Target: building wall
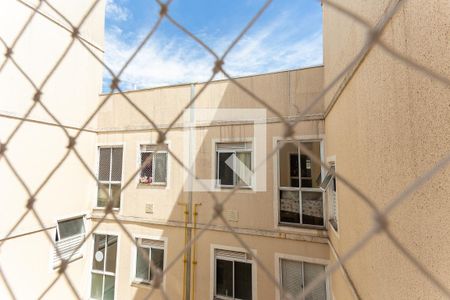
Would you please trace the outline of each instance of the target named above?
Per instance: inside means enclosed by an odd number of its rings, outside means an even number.
[[[124,145],[122,183],[132,178],[129,185],[122,194],[120,209],[117,216],[133,235],[143,233],[167,238],[167,264],[184,248],[184,212],[189,196],[185,188],[187,184],[186,173],[173,157],[168,156],[168,186],[146,186],[139,183],[139,177],[132,174],[139,168],[139,144],[156,143],[158,135],[145,118],[138,113],[121,95],[115,93],[98,114],[99,130],[97,145]],[[258,257],[274,276],[279,273],[279,266],[275,264],[277,254],[289,255],[327,263],[329,258],[326,234],[324,229],[284,226],[278,226],[278,216],[277,155],[266,161],[267,190],[259,192],[243,189],[238,190],[225,206],[225,212],[237,212],[237,219],[229,218],[229,222],[249,246],[256,251]],[[322,84],[322,67],[241,78],[237,80],[272,105],[285,117],[298,119],[298,111],[303,109],[319,94]],[[200,115],[195,128],[195,175],[200,179],[215,179],[215,142],[248,141],[253,138],[254,126],[243,122],[206,124]],[[194,84],[126,92],[127,97],[141,109],[159,126],[165,128],[190,100],[192,89],[199,91],[204,84]],[[195,299],[210,299],[214,284],[213,263],[211,246],[220,246],[242,248],[220,220],[214,220],[211,227],[198,242],[195,268],[195,289]],[[97,232],[116,232],[120,237],[117,288],[117,299],[130,298],[139,299],[148,292],[148,287],[132,283],[133,264],[132,243],[116,224],[108,217],[107,222],[101,225]],[[265,108],[227,80],[213,82],[195,102],[195,108],[226,109]],[[318,105],[295,127],[296,139],[323,139],[323,124],[321,118],[323,104],[320,100]],[[169,149],[187,165],[186,153],[190,143],[184,139],[188,134],[182,126],[185,120],[183,116],[168,133],[166,139]],[[183,283],[183,261],[181,257],[166,275],[164,283],[170,298],[181,299]],[[198,205],[197,225],[200,231],[212,217],[214,201],[207,192],[192,192],[192,202]],[[276,145],[276,141],[282,139],[284,127],[273,113],[268,112],[265,121],[267,125],[265,150],[268,154]],[[256,268],[255,281],[255,299],[276,299],[275,287],[260,268]],[[93,225],[104,215],[101,209],[93,209],[92,219]],[[221,201],[226,198],[231,190],[221,190],[213,193]],[[153,213],[146,213],[146,204],[153,204]],[[216,115],[224,113],[217,110]],[[96,201],[94,194],[92,204]]]
[[[42,101],[63,125],[79,127],[94,110],[101,87],[102,66],[76,41],[71,50],[42,90]],[[28,214],[5,243],[1,240],[0,265],[18,299],[28,299],[38,297],[58,274],[51,264],[53,246],[42,231],[33,233],[41,228],[32,213]],[[50,125],[55,123],[38,104],[28,118],[42,123],[25,122],[8,145],[6,155],[32,193],[36,191],[47,176],[65,154],[68,140],[62,129]],[[37,195],[35,207],[48,233],[54,239],[56,219],[89,212],[91,194],[95,192],[95,184],[72,153],[57,172]],[[39,87],[70,41],[70,33],[45,18],[47,17],[68,28],[67,24],[43,3],[42,15],[37,14],[14,48],[13,56],[17,63]],[[33,103],[34,88],[9,60],[0,73],[0,140],[3,144],[20,121],[15,118],[23,116]],[[23,214],[29,196],[21,184],[15,177],[2,156],[0,160],[0,179],[1,183],[0,200],[0,235],[2,239]],[[7,0],[0,3],[0,36],[7,44],[11,44],[33,11],[20,2]],[[103,37],[104,4],[101,0],[80,31],[83,38],[91,43],[91,50],[102,57]],[[72,22],[78,23],[91,4],[91,1],[49,1]],[[92,146],[96,140],[95,132],[84,131],[77,141],[77,150],[90,165],[95,162],[95,150]],[[80,294],[86,287],[85,282],[77,279],[84,277],[87,265],[82,259],[71,263],[67,271]],[[62,295],[71,295],[66,280],[61,280],[49,291],[48,298],[60,299]],[[2,280],[0,286],[0,298],[9,300],[9,295]],[[40,1],[23,1],[34,7]],[[70,135],[74,135],[77,130],[67,128]],[[93,123],[87,127],[91,129],[97,125]],[[0,65],[6,57],[1,56]],[[1,53],[6,52],[2,44]]]
[[[375,201],[376,206],[381,210],[412,181],[431,168],[442,158],[448,154],[450,126],[448,121],[450,114],[448,102],[450,95],[449,87],[423,74],[390,56],[379,47],[375,46],[361,66],[325,119],[326,156],[336,156],[336,170]],[[415,192],[389,215],[389,227],[398,240],[436,277],[447,287],[450,279],[449,263],[450,243],[445,222],[449,210],[448,195],[450,170],[445,168],[426,184]],[[440,299],[444,297],[393,245],[384,234],[378,234],[346,264],[350,275],[362,299]],[[404,1],[402,5],[382,35],[382,40],[397,51],[445,77],[450,78],[449,20],[450,6],[449,1]],[[359,50],[365,40],[365,32],[355,21],[324,5],[324,79],[326,87]],[[337,190],[339,217],[339,236],[330,230],[330,239],[340,255],[352,247],[373,224],[373,213],[344,183],[337,181]],[[390,1],[342,1],[336,1],[375,25]],[[333,285],[333,294],[338,299],[348,299],[340,285]],[[330,103],[333,93],[329,93],[325,100],[326,106]]]

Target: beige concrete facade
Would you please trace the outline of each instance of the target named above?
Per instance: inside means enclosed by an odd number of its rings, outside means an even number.
[[[119,94],[114,94],[98,115],[98,146],[123,146],[123,181],[134,178],[122,194],[118,217],[133,235],[161,236],[167,240],[167,262],[171,262],[184,246],[184,204],[192,198],[193,207],[197,206],[197,229],[202,230],[213,216],[214,201],[207,192],[189,192],[185,190],[187,174],[172,156],[168,157],[167,184],[162,186],[143,185],[139,183],[139,176],[133,176],[140,166],[139,155],[140,144],[155,144],[159,136],[146,119],[141,115]],[[258,258],[275,274],[277,255],[304,258],[326,264],[330,258],[325,227],[310,227],[279,225],[278,184],[278,158],[276,154],[266,165],[267,189],[263,193],[240,188],[225,206],[225,212],[239,216],[229,219],[231,225],[257,254]],[[254,76],[237,79],[240,83],[265,100],[285,117],[295,119],[298,111],[303,109],[320,93],[323,77],[322,66],[306,69]],[[216,165],[216,143],[253,141],[255,130],[253,124],[234,121],[207,124],[199,120],[196,124],[195,175],[200,179],[215,179]],[[245,251],[220,220],[216,220],[196,244],[197,254],[191,278],[195,278],[195,283],[191,283],[191,295],[197,299],[211,299],[214,295],[214,252],[212,247]],[[202,83],[127,92],[126,96],[160,127],[165,128],[189,102],[191,95],[202,88]],[[132,253],[133,245],[124,235],[118,225],[108,218],[108,222],[100,226],[99,232],[114,233],[120,236],[119,251],[123,251],[119,259],[116,298],[121,299],[135,298],[139,299],[149,292],[147,286],[133,283],[135,257]],[[195,103],[195,109],[209,108],[221,113],[218,109],[260,109],[265,107],[256,103],[253,99],[228,80],[212,82]],[[299,134],[295,139],[323,141],[323,105],[320,101],[295,129]],[[165,142],[172,153],[188,164],[184,159],[190,144],[185,138],[187,134],[182,117],[167,134]],[[276,290],[268,277],[253,260],[253,299],[273,299],[277,297]],[[183,260],[181,257],[167,274],[163,282],[171,298],[181,299],[183,288]],[[266,122],[266,152],[274,151],[277,141],[283,140],[282,134],[284,127],[279,117],[267,111]],[[231,190],[224,189],[213,193],[222,202]],[[93,225],[103,214],[103,210],[94,210],[92,217]],[[146,213],[147,204],[152,204],[153,213]],[[94,196],[91,203],[97,202]]]
[[[432,167],[442,158],[448,154],[449,145],[448,138],[450,131],[449,87],[392,57],[376,45],[325,118],[326,156],[335,156],[337,171],[372,198],[379,209],[383,208],[411,182]],[[448,199],[450,170],[446,168],[406,200],[389,215],[389,224],[393,234],[424,266],[448,288],[450,280],[450,245],[447,222],[449,207]],[[362,299],[444,299],[443,295],[393,245],[384,234],[379,234],[347,263],[348,272]],[[381,39],[399,53],[412,59],[446,78],[450,77],[449,61],[450,5],[448,1],[405,1],[386,28]],[[352,19],[324,5],[324,81],[326,86],[348,64],[365,42],[365,30]],[[337,181],[340,226],[339,235],[330,230],[330,241],[341,255],[359,240],[364,233],[373,225],[373,213],[362,201],[343,184]],[[368,20],[373,26],[383,14],[390,1],[334,1]],[[335,299],[348,299],[349,291],[340,283],[332,286]],[[342,272],[336,272],[332,279],[333,283],[342,282]],[[333,97],[331,92],[324,100],[327,106]]]
[[[142,153],[152,152],[159,135],[146,117],[135,109],[134,104],[161,129],[167,128],[205,83],[194,83],[125,92],[127,99],[118,93],[112,95],[77,141],[77,148],[92,173],[109,188],[129,184],[120,195],[120,207],[114,209],[115,216],[140,244],[149,243],[162,254],[164,268],[173,263],[161,283],[170,299],[188,299],[216,299],[217,256],[248,263],[251,270],[251,299],[280,299],[279,293],[256,259],[260,261],[277,281],[282,281],[282,260],[305,264],[329,265],[351,248],[373,224],[373,212],[338,179],[336,192],[337,230],[332,227],[329,191],[320,192],[317,187],[325,177],[325,169],[305,158],[293,143],[284,144],[259,172],[265,172],[264,190],[241,188],[225,203],[223,216],[254,253],[251,257],[220,219],[216,218],[184,257],[178,255],[185,247],[186,237],[204,229],[213,216],[215,201],[209,193],[187,190],[191,185],[188,174],[176,159],[187,165],[192,162],[198,180],[217,180],[220,148],[238,145],[249,152],[252,169],[257,163],[257,152],[271,153],[283,140],[285,129],[282,119],[229,80],[219,80],[211,83],[196,100],[194,107],[220,118],[234,108],[236,112],[264,110],[264,117],[238,121],[218,119],[207,123],[205,114],[183,114],[171,127],[164,142],[171,153],[165,161],[165,180],[156,183],[156,157],[152,164],[152,180],[135,171],[141,167]],[[338,172],[374,200],[380,210],[413,180],[428,170],[448,153],[450,87],[429,78],[375,46],[340,96],[336,98],[337,85],[305,115],[299,115],[352,59],[366,41],[366,31],[359,23],[328,6],[323,5],[324,66],[243,77],[236,80],[276,110],[284,119],[298,121],[293,139],[321,157],[321,161],[333,164]],[[85,232],[95,229],[75,260],[68,264],[67,272],[80,296],[88,300],[99,288],[105,299],[142,299],[151,289],[151,283],[137,280],[138,250],[111,214],[96,228],[103,215],[97,184],[72,153],[38,194],[35,207],[43,223],[44,231],[30,212],[8,238],[0,241],[0,265],[18,299],[33,299],[40,295],[58,274],[58,268],[52,263],[57,221],[84,215]],[[384,234],[377,234],[356,256],[326,279],[326,299],[442,299],[442,295],[392,244]],[[450,243],[446,221],[449,211],[448,200],[450,170],[446,168],[389,215],[390,228],[397,239],[445,285],[450,281]],[[449,78],[450,3],[444,0],[427,2],[417,0],[404,2],[383,33],[382,40],[402,54]],[[72,135],[107,95],[100,95],[102,68],[87,51],[77,43],[43,90],[42,101]],[[33,194],[67,150],[68,137],[38,105],[9,144],[5,154]],[[15,49],[14,57],[36,83],[40,83],[71,39],[67,32],[38,15]],[[0,74],[0,140],[3,144],[32,103],[34,89],[9,62]],[[29,195],[9,167],[4,157],[0,161],[0,235],[4,238],[24,211]],[[0,35],[10,44],[31,11],[21,3],[0,2]],[[102,56],[104,3],[100,3],[81,31],[97,55]],[[336,2],[375,24],[385,11],[389,1],[360,1],[340,0]],[[77,22],[91,2],[58,2],[58,8],[72,21]],[[59,280],[44,298],[57,299],[73,297],[65,280]],[[122,148],[119,168],[110,162],[105,170],[100,151]],[[229,186],[212,192],[219,201],[224,201],[232,190]],[[264,124],[264,145],[257,147],[257,124]],[[43,14],[64,26],[64,21],[44,6]],[[10,294],[0,279],[0,299],[9,299]],[[315,207],[309,196],[322,194],[321,207]],[[304,196],[296,207],[283,197]],[[106,247],[96,248],[96,237],[106,236]],[[112,180],[114,167],[121,172],[116,181]],[[157,289],[153,299],[164,299]],[[101,179],[103,171],[110,175],[108,180]]]
[[[90,212],[89,198],[95,193],[95,186],[80,163],[72,153],[36,197],[35,207],[46,231],[42,231],[40,225],[31,211],[11,233],[9,240],[1,242],[0,265],[18,299],[36,299],[58,274],[53,268],[52,257],[53,246],[44,233],[48,233],[54,239],[56,220]],[[102,67],[81,44],[76,41],[71,50],[42,90],[42,102],[68,130],[71,136],[77,132],[71,126],[79,127],[94,110],[101,87]],[[68,139],[61,128],[47,124],[56,124],[38,103],[28,118],[36,122],[25,122],[12,139],[5,154],[33,195],[67,150]],[[71,28],[43,3],[42,14],[36,15],[14,48],[13,56],[16,62],[39,87],[71,40],[70,33],[60,27]],[[22,117],[33,104],[34,88],[9,60],[0,75],[0,142],[4,143],[19,123],[18,117]],[[3,239],[25,212],[29,195],[2,157],[0,161],[0,235]],[[10,47],[33,11],[24,4],[35,7],[39,1],[9,1],[0,1],[0,35]],[[80,30],[82,38],[90,42],[92,51],[102,57],[104,4],[101,0],[97,7]],[[52,1],[53,5],[65,15],[71,22],[78,23],[91,4],[88,0],[76,1]],[[87,162],[94,164],[96,135],[94,131],[84,131],[77,142],[77,149]],[[88,270],[87,261],[78,259],[69,264],[68,273],[79,292],[86,290],[87,282],[81,280]],[[47,294],[48,298],[58,299],[69,294],[70,288],[62,279]],[[2,280],[0,287],[0,298],[9,300],[10,296]],[[4,62],[5,57],[1,55],[0,64]],[[97,125],[93,123],[87,127],[91,129]],[[6,52],[2,43],[1,52]]]

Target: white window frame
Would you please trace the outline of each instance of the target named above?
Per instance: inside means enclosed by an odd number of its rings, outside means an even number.
[[[158,146],[157,144],[147,143],[139,143],[138,146],[138,158],[137,160],[138,168],[141,168],[142,166],[141,162],[142,158],[141,157],[142,153],[165,153],[166,155],[166,181],[164,182],[156,182],[152,181],[151,183],[147,183],[141,182],[141,177],[140,175],[141,171],[137,174],[138,176],[138,185],[143,186],[166,186],[168,185],[169,175],[169,152],[166,150],[152,150],[144,151],[142,150],[142,146],[154,146],[156,149]],[[152,155],[152,178],[155,178],[155,165],[154,161],[155,157],[156,156]],[[165,147],[169,147],[169,143],[165,143]]]
[[[57,254],[55,249],[58,245],[63,243],[70,239],[73,239],[77,237],[82,237],[82,243],[86,233],[87,224],[86,219],[86,212],[81,214],[74,215],[63,217],[57,218],[55,221],[56,225],[55,225],[53,237],[54,241],[51,248],[50,253],[51,260],[50,264],[53,270],[60,267],[60,262],[56,263],[54,261]],[[62,222],[72,220],[81,218],[83,223],[84,232],[82,233],[61,239],[60,234],[59,223]],[[87,243],[84,243],[72,256],[68,262],[71,262],[83,257],[85,245]],[[55,241],[57,237],[58,241]],[[78,244],[75,246],[78,247]]]
[[[327,219],[328,227],[331,227],[335,235],[339,236],[339,214],[337,190],[337,180],[336,176],[333,176],[330,181],[330,182],[327,187],[326,191],[328,204],[328,217]],[[327,162],[328,166],[333,167],[335,172],[336,172],[336,158],[335,156],[331,156],[327,158]],[[335,213],[334,220],[336,224],[336,229],[331,222],[333,216],[332,215],[332,211],[333,211],[332,207],[333,203],[332,204],[333,199],[331,198],[334,196],[335,207],[334,211]],[[333,193],[332,188],[332,184],[334,185],[334,189],[335,189],[334,195],[332,193]],[[330,183],[332,182],[334,178],[334,183]]]
[[[120,261],[120,242],[121,238],[118,232],[112,231],[97,231],[92,234],[91,239],[90,256],[89,254],[88,259],[90,259],[89,266],[90,266],[89,271],[89,276],[87,276],[87,284],[88,288],[86,290],[87,295],[86,299],[91,299],[92,279],[92,273],[103,275],[107,275],[114,276],[114,299],[119,299],[117,298],[118,288],[118,268]],[[95,243],[95,235],[108,235],[117,237],[117,242],[116,265],[116,269],[115,273],[107,272],[103,271],[93,270],[93,260],[95,255],[94,251]],[[105,258],[106,260],[107,250],[105,247]],[[102,299],[103,297],[103,292],[104,284],[102,287]],[[104,269],[106,265],[106,261],[105,260]]]
[[[149,261],[151,258],[151,253],[152,249],[158,249],[163,250],[163,266],[162,270],[164,270],[167,263],[167,239],[159,237],[138,236],[134,236],[134,240],[139,239],[143,239],[163,242],[163,247],[155,246],[138,246],[142,248],[146,248],[150,249],[149,254]],[[132,260],[133,262],[132,264],[131,285],[145,285],[152,286],[152,283],[149,279],[148,281],[136,278],[136,270],[137,266],[136,262],[137,258],[138,248],[133,242]],[[164,279],[165,275],[163,278],[162,284],[164,284]],[[150,267],[148,271],[150,272]],[[150,273],[149,277],[150,279]]]
[[[58,241],[62,241],[69,238],[67,238],[61,239],[60,234],[59,223],[62,222],[77,219],[82,219],[84,231],[83,233],[77,235],[82,235],[84,236],[86,232],[86,215],[84,214],[80,214],[82,215],[78,215],[64,218],[57,219],[56,224],[56,236],[58,237]]]
[[[96,177],[98,181],[102,184],[109,184],[108,191],[109,195],[111,195],[111,184],[120,184],[122,190],[122,186],[124,175],[124,169],[125,163],[124,165],[125,153],[125,145],[122,143],[112,143],[108,144],[96,144],[97,152],[97,156],[96,154],[97,159],[96,166]],[[122,148],[122,164],[121,181],[99,181],[100,159],[100,149],[103,148]],[[96,184],[96,190],[94,202],[94,209],[104,209],[104,206],[98,206],[98,184]],[[120,203],[119,207],[113,207],[113,211],[120,211],[121,209],[124,198],[124,194],[121,190],[120,196]],[[110,177],[111,179],[112,160],[110,162]]]
[[[319,188],[310,188],[301,186],[301,168],[300,164],[301,152],[300,148],[297,144],[297,154],[299,158],[298,165],[299,163],[299,187],[281,187],[280,180],[280,154],[281,146],[278,150],[275,158],[276,172],[274,172],[276,177],[276,186],[275,190],[277,202],[277,219],[278,223],[277,226],[298,227],[305,228],[324,229],[328,223],[326,219],[326,208],[325,193]],[[302,192],[322,192],[322,211],[323,225],[303,224],[302,211]],[[281,191],[296,191],[299,195],[299,223],[281,222],[281,208],[280,203],[281,199],[280,197]],[[324,142],[322,138],[297,138],[289,140],[281,138],[274,140],[276,147],[283,143],[289,144],[290,143],[297,143],[295,144],[318,142],[320,146],[320,158],[323,162],[323,156]],[[321,166],[321,181],[324,179],[323,168]],[[291,156],[294,152],[289,153],[289,161]]]
[[[247,252],[247,250],[243,248],[233,247],[222,245],[218,245],[212,244],[210,249],[211,253],[210,255],[211,259],[211,267],[210,271],[213,276],[210,276],[210,299],[218,299],[231,300],[235,299],[238,300],[238,298],[229,297],[218,295],[216,295],[216,266],[217,258],[222,260],[243,262],[251,265],[252,275],[252,299],[258,299],[257,294],[257,265],[255,261],[251,258],[244,260],[238,259],[234,259],[227,257],[220,256],[216,256],[216,250],[220,250],[231,251],[237,252],[246,253],[247,256],[251,256],[251,254]],[[234,292],[234,268],[233,270],[233,294]],[[256,250],[251,249],[255,256],[257,254]]]
[[[251,157],[251,170],[255,169],[254,168],[254,154],[253,141],[217,141],[214,143],[215,167],[215,180],[217,188],[232,188],[236,187],[238,181],[237,179],[237,175],[233,170],[233,184],[229,185],[221,184],[219,176],[219,153],[231,153],[236,156],[236,153],[241,153],[243,152],[250,153]],[[218,149],[218,144],[243,144],[241,143],[247,144],[251,144],[251,147],[243,149],[229,148],[231,149]],[[252,177],[251,185],[242,185],[238,188],[245,189],[253,189],[254,181]],[[235,165],[236,161],[234,158],[233,163],[233,169],[236,169]]]
[[[282,283],[282,275],[281,267],[282,267],[281,263],[281,259],[294,261],[302,263],[302,269],[304,268],[303,263],[319,264],[325,266],[325,273],[329,265],[330,261],[326,259],[309,257],[289,254],[275,252],[275,277],[281,286]],[[325,280],[326,292],[326,300],[332,300],[331,293],[330,276],[327,276]],[[276,289],[276,300],[281,300],[280,290]],[[304,271],[303,274],[303,281],[304,279]]]

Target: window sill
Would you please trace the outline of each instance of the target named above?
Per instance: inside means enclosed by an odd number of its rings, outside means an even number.
[[[230,297],[224,296],[219,296],[215,295],[213,299],[214,300],[222,300],[235,299]]]
[[[303,224],[289,223],[283,222],[279,222],[278,225],[279,227],[288,228],[296,228],[303,229],[320,230],[325,231],[328,229],[323,225],[315,225]]]
[[[216,186],[215,188],[220,192],[229,192],[237,187],[235,186],[228,186],[224,185],[226,186]],[[237,188],[237,191],[246,192],[255,192],[251,186],[241,186]]]
[[[152,289],[152,284],[150,282],[144,281],[139,281],[133,280],[131,284],[131,286],[138,288]]]
[[[93,207],[93,211],[98,211],[96,212],[104,211],[105,209],[105,207]],[[118,213],[120,210],[120,208],[113,208],[112,211]]]
[[[139,182],[137,185],[137,188],[140,189],[147,189],[156,188],[165,189],[167,187],[167,183],[143,183]]]

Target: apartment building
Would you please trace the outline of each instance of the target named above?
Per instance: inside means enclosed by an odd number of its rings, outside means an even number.
[[[75,42],[52,74],[53,69],[71,42],[70,25],[46,4],[39,1],[0,1],[1,70],[0,75],[0,140],[2,151],[0,162],[0,267],[17,299],[37,299],[58,275],[56,267],[60,262],[51,243],[65,240],[59,245],[72,247],[79,237],[70,238],[67,231],[74,216],[90,213],[90,195],[94,193],[96,187],[72,151],[43,187],[44,181],[67,153],[68,139],[65,132],[57,126],[55,118],[63,124],[69,135],[74,136],[87,117],[94,111],[101,87],[102,67],[80,42]],[[102,58],[103,50],[104,2],[99,2],[80,28],[80,37],[90,51]],[[88,0],[74,1],[57,1],[54,5],[72,24],[78,24],[93,2]],[[80,155],[90,162],[95,160],[96,151],[94,146],[96,141],[95,124],[91,123],[79,136],[76,145]],[[68,277],[72,279],[75,289],[82,291],[85,285],[82,279],[89,270],[86,260],[81,259],[85,247],[73,257],[67,272]],[[69,295],[70,288],[64,279],[56,282],[43,298],[61,299],[62,295]],[[1,278],[0,299],[13,298]],[[12,60],[6,61],[6,46],[13,47],[11,54]],[[29,24],[18,40],[15,40],[29,19]],[[39,13],[33,14],[32,7],[39,7]],[[36,213],[27,209],[27,205],[34,208]],[[87,226],[78,230],[87,232]],[[27,120],[22,123],[23,115]],[[40,103],[33,99],[41,99]]]
[[[283,117],[299,120],[296,130],[299,134],[292,140],[283,139],[283,121],[227,79],[213,82],[195,102],[195,108],[187,114],[189,124],[183,116],[168,133],[163,145],[157,146],[158,131],[119,94],[114,94],[98,115],[98,162],[95,170],[103,188],[93,200],[92,226],[102,219],[108,193],[116,199],[114,207],[120,220],[157,266],[164,269],[167,263],[177,260],[164,277],[163,286],[170,298],[182,299],[184,290],[195,299],[275,299],[279,297],[273,284],[251,255],[235,238],[221,220],[215,219],[183,259],[175,259],[187,244],[185,234],[193,236],[205,227],[213,216],[215,201],[208,192],[196,189],[200,184],[191,183],[193,189],[187,189],[189,177],[180,162],[193,169],[198,182],[211,182],[211,192],[220,201],[224,201],[236,185],[240,185],[236,192],[225,204],[223,214],[231,226],[278,279],[284,278],[284,286],[295,294],[316,275],[324,271],[329,259],[326,229],[327,210],[324,191],[319,188],[325,175],[318,164],[300,150],[299,142],[320,158],[323,153],[324,142],[323,127],[323,102],[318,103],[308,115],[298,119],[298,111],[307,106],[320,93],[323,82],[323,66],[305,69],[246,77],[237,79],[243,85],[276,107]],[[86,257],[94,257],[105,248],[118,259],[108,267],[108,253],[105,266],[93,263],[91,296],[101,298],[102,289],[105,296],[114,293],[117,299],[139,298],[148,293],[152,278],[152,272],[133,243],[124,234],[115,220],[110,215],[96,230],[92,251]],[[161,128],[166,128],[204,84],[187,84],[127,92],[126,96]],[[265,169],[254,176],[233,166],[244,165],[249,173],[258,163],[258,159],[266,162]],[[324,284],[317,287],[316,293],[324,300],[329,294],[329,287]],[[267,161],[266,156],[278,146],[281,150]],[[256,180],[264,180],[264,187],[259,190]],[[244,119],[232,119],[243,110]],[[128,183],[119,197],[115,192]],[[189,152],[193,163],[189,164]]]
[[[141,299],[148,295],[158,276],[148,263],[149,257],[155,267],[167,270],[161,284],[170,299],[280,299],[280,294],[269,277],[274,277],[286,291],[295,295],[356,244],[374,223],[374,213],[350,188],[319,165],[317,157],[373,199],[377,208],[382,209],[410,183],[448,154],[450,91],[447,84],[417,70],[378,46],[370,50],[352,77],[345,77],[305,115],[300,114],[335,78],[365,44],[367,31],[360,23],[330,6],[323,5],[324,66],[236,78],[238,82],[278,111],[282,118],[228,80],[214,81],[204,90],[190,110],[183,111],[194,95],[204,87],[204,83],[193,83],[139,90],[112,95],[77,141],[77,149],[88,164],[89,174],[72,153],[36,198],[35,206],[44,226],[43,230],[31,211],[11,234],[9,230],[25,210],[29,196],[4,158],[0,158],[1,197],[0,205],[1,233],[0,267],[18,299],[34,298],[46,292],[45,298],[73,297],[64,278],[45,291],[58,274],[60,262],[55,255],[55,246],[65,258],[92,231],[84,245],[68,264],[67,272],[79,294],[86,299]],[[384,233],[379,233],[350,260],[315,288],[309,299],[443,299],[442,294],[407,259]],[[388,216],[389,229],[399,242],[445,285],[450,279],[448,227],[445,222],[450,207],[447,200],[449,171],[446,167],[407,199]],[[380,38],[397,52],[449,79],[449,1],[409,1],[402,4]],[[62,122],[71,135],[107,95],[99,95],[102,67],[77,43],[58,73],[43,90],[43,102]],[[39,106],[16,134],[5,153],[33,194],[66,150],[67,136]],[[17,51],[17,63],[29,66],[34,78],[43,78],[57,55],[63,51],[40,42],[44,39],[70,43],[67,33],[48,24],[44,16],[67,26],[47,8],[43,7],[43,15],[38,15],[32,28]],[[34,91],[11,65],[0,73],[1,112],[0,135],[2,143],[7,139],[33,98]],[[375,26],[392,1],[340,1],[336,1]],[[99,57],[102,53],[103,7],[101,3],[81,31]],[[0,24],[15,24],[17,31],[0,30],[0,35],[14,37],[29,12],[21,5],[4,5],[9,14],[0,18]],[[78,21],[90,1],[59,4],[65,15]],[[214,218],[217,200],[224,203],[222,214],[226,222],[255,255],[246,250],[221,219]],[[290,139],[285,138],[283,119],[298,122]],[[113,213],[104,218],[104,210],[110,197],[114,200]],[[170,128],[163,140],[144,114],[163,130]],[[0,279],[0,298],[10,298],[6,284]],[[180,257],[189,240],[201,232],[202,236]],[[41,45],[31,57],[25,45]],[[161,291],[156,288],[151,299],[164,299]]]

